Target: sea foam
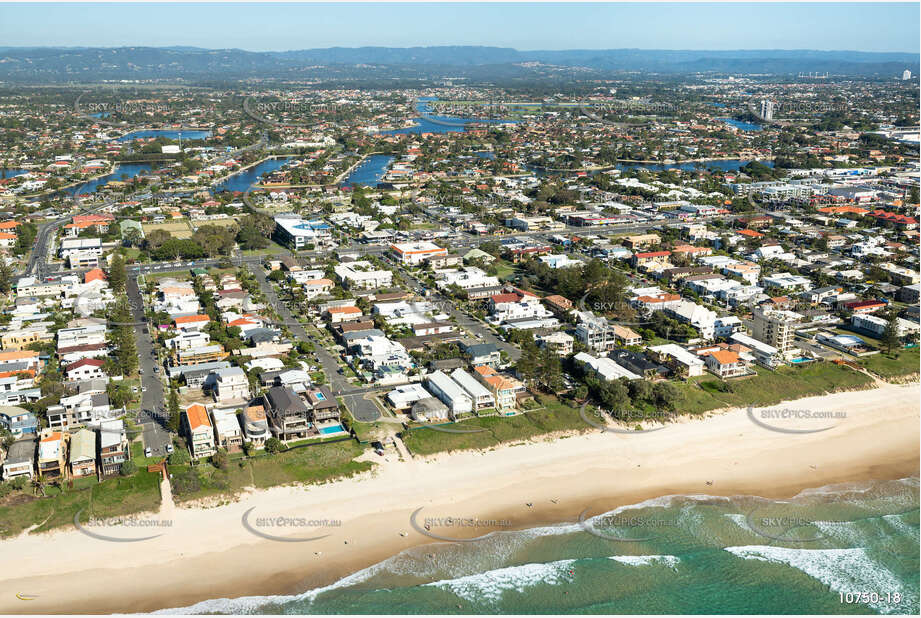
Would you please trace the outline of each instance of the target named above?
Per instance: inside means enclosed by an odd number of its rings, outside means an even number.
[[[744,559],[759,560],[787,565],[797,569],[828,586],[833,591],[842,593],[875,592],[884,596],[888,592],[902,592],[902,601],[897,605],[887,605],[884,597],[880,602],[869,605],[882,613],[906,613],[906,610],[917,606],[917,600],[910,599],[904,592],[904,586],[897,576],[883,566],[873,562],[863,548],[839,549],[803,549],[756,545],[728,547],[724,550]]]
[[[623,556],[610,556],[609,559],[630,566],[640,566],[663,565],[677,571],[677,566],[680,561],[677,556],[669,555],[625,555]]]
[[[459,597],[472,602],[498,602],[503,594],[509,591],[524,592],[528,588],[541,584],[555,585],[567,581],[571,581],[573,560],[569,559],[545,563],[535,563],[503,568],[458,578],[433,582],[424,585],[448,590]]]

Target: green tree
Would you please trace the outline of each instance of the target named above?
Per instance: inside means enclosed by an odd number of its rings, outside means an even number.
[[[217,469],[224,470],[228,469],[229,463],[229,457],[227,451],[222,448],[217,450],[211,458],[211,462]]]
[[[657,404],[662,408],[668,411],[674,411],[676,405],[681,397],[681,393],[677,387],[668,382],[659,382],[654,385],[653,390]]]
[[[122,235],[122,241],[125,246],[130,247],[140,247],[143,243],[143,238],[141,232],[137,228],[131,227],[124,231]]]
[[[882,335],[882,343],[887,347],[887,354],[891,355],[893,349],[899,347],[901,342],[899,333],[898,314],[895,310],[890,310],[888,317],[888,320]]]
[[[131,397],[131,393],[130,389],[127,385],[122,383],[110,382],[107,386],[107,393],[111,406],[115,408],[121,408],[127,405],[130,401]]]
[[[191,460],[190,453],[184,448],[179,449],[175,449],[173,453],[169,455],[168,460],[169,465],[179,465],[188,464]]]
[[[8,264],[4,262],[0,262],[0,293],[8,293],[12,287],[12,278],[13,274],[12,270]]]
[[[117,295],[122,294],[125,290],[125,286],[127,278],[126,268],[124,256],[119,253],[115,253],[112,257],[109,270],[108,281],[113,292]]]
[[[130,476],[136,473],[138,469],[136,464],[130,460],[125,460],[120,466],[119,472],[121,476]]]
[[[161,229],[154,229],[147,234],[144,242],[145,248],[149,251],[153,251],[161,247],[166,242],[172,238],[172,235],[168,232]]]
[[[266,440],[264,447],[266,452],[270,454],[275,454],[283,450],[284,446],[282,442],[278,439],[274,437],[271,437]]]
[[[177,434],[180,428],[180,405],[178,393],[175,387],[171,386],[167,401],[167,409],[169,416],[168,421],[168,425],[171,431]]]

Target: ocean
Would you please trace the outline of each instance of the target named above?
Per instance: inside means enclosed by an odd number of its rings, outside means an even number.
[[[187,608],[162,610],[166,613],[319,614],[608,614],[919,614],[919,483],[917,478],[835,485],[804,491],[791,500],[770,500],[752,496],[666,496],[601,514],[587,513],[583,522],[492,533],[473,543],[438,543],[410,549],[325,587],[293,595],[208,600]]]

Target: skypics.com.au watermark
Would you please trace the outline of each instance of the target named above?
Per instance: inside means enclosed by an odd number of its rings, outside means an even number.
[[[577,301],[577,306],[580,311],[584,313],[601,314],[595,318],[600,321],[602,320],[611,325],[626,326],[642,326],[650,324],[651,320],[645,320],[638,314],[636,309],[630,303],[623,301],[589,301],[588,297],[590,293],[586,293]],[[623,316],[632,316],[628,319],[608,319],[602,316],[607,314],[611,314]]]
[[[634,429],[621,428],[609,425],[604,414],[600,409],[595,409],[593,413],[588,411],[588,402],[582,404],[579,411],[580,418],[588,425],[607,433],[614,434],[641,434],[654,432],[666,428],[662,426],[645,429],[640,426],[636,422]],[[664,423],[671,416],[657,409],[652,416],[642,419],[644,421],[656,421]]]
[[[817,433],[832,429],[841,421],[847,418],[847,413],[843,411],[829,411],[783,408],[767,408],[755,410],[754,406],[748,406],[747,411],[747,417],[757,426],[767,430],[780,433],[799,434]]]
[[[79,521],[84,509],[80,509],[74,516],[73,521],[74,525],[79,532],[94,539],[109,542],[139,542],[153,539],[162,536],[164,532],[153,534],[138,535],[141,530],[152,532],[166,528],[172,528],[174,522],[170,519],[162,519],[154,517],[128,516],[120,516],[104,518],[91,518],[85,522]]]
[[[659,517],[641,516],[631,516],[624,513],[611,513],[588,518],[589,508],[585,508],[580,514],[578,519],[580,527],[586,532],[601,539],[618,542],[643,542],[651,540],[656,536],[661,534],[663,530],[673,528],[679,525],[677,521]]]
[[[242,103],[242,109],[245,115],[259,123],[275,127],[304,128],[312,128],[358,108],[356,104],[351,105],[332,100],[326,100],[300,95],[289,95],[258,93],[245,96]]]
[[[770,95],[756,94],[747,99],[746,106],[749,112],[761,121],[768,122],[776,120],[806,118],[813,118],[832,113],[844,113],[850,111],[850,107],[842,102],[793,99],[783,99]]]
[[[296,534],[300,531],[323,529],[336,529],[342,527],[342,520],[329,518],[313,518],[297,516],[277,515],[253,515],[253,511],[258,507],[252,507],[243,514],[241,521],[244,528],[253,535],[269,540],[280,542],[307,542],[319,540],[331,536],[327,534],[305,536]]]
[[[410,515],[410,524],[414,530],[425,536],[438,540],[454,542],[474,542],[485,538],[489,533],[498,529],[511,529],[513,525],[510,519],[482,519],[477,516],[418,517],[424,507],[419,507]],[[457,536],[455,531],[465,530],[469,531],[476,529],[489,530],[489,532],[479,536],[466,538]]]
[[[146,116],[156,116],[165,121],[167,115],[172,109],[170,105],[164,102],[141,99],[123,99],[112,97],[107,97],[92,93],[83,93],[74,101],[74,113],[96,124],[122,128],[127,127],[129,123],[126,117],[142,114]]]
[[[794,504],[773,503],[758,505],[747,514],[745,520],[746,526],[754,533],[765,538],[784,543],[796,544],[813,543],[829,537],[823,530],[831,530],[834,526],[850,523],[844,520],[840,521],[803,516],[791,513],[791,509],[797,508]]]

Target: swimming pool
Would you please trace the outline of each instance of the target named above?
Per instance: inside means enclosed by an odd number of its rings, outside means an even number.
[[[324,435],[336,433],[345,432],[345,428],[340,424],[323,428],[319,428],[320,435]]]

